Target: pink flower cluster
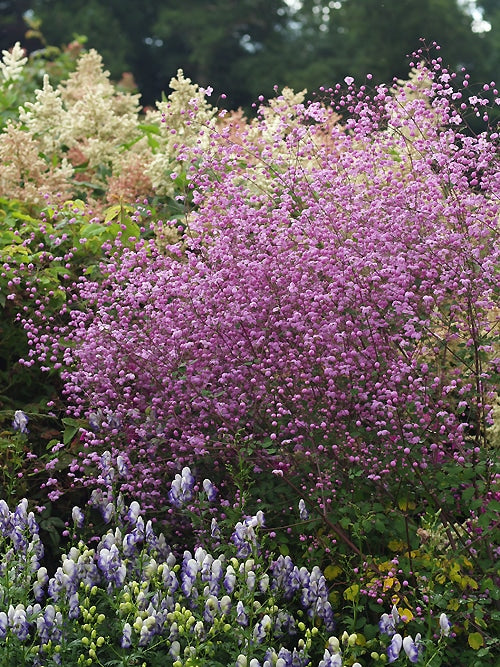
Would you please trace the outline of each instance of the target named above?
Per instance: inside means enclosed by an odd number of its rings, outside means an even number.
[[[355,465],[376,482],[398,470],[421,471],[450,457],[462,463],[471,451],[469,432],[482,433],[488,414],[487,397],[498,284],[499,171],[494,139],[486,133],[475,137],[463,130],[462,115],[452,104],[457,95],[453,77],[436,60],[432,69],[420,65],[412,81],[393,89],[378,88],[372,95],[350,83],[343,96],[281,109],[278,104],[272,117],[264,106],[257,122],[240,127],[237,142],[234,127],[214,130],[210,150],[195,156],[188,180],[196,210],[190,214],[183,245],[160,250],[151,242],[140,242],[134,251],[111,249],[103,265],[104,281],[80,280],[63,329],[49,322],[31,332],[34,358],[63,358],[64,391],[74,417],[100,416],[83,436],[89,453],[104,445],[127,458],[130,489],[151,499],[160,494],[167,469],[192,464],[205,455],[222,462],[234,458],[237,440],[257,442],[255,464],[272,469],[293,469],[309,456],[319,462],[318,469],[330,478]],[[345,119],[337,123],[335,112],[345,113]],[[83,453],[80,463],[90,462],[90,455]]]

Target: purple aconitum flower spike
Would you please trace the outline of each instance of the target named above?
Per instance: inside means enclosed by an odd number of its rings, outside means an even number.
[[[171,488],[168,494],[168,501],[174,506],[180,508],[188,502],[192,500],[193,496],[193,489],[195,480],[189,467],[184,467],[181,474],[176,474],[174,479],[171,484]]]
[[[74,506],[72,509],[72,518],[74,525],[78,528],[82,528],[84,524],[85,517],[82,511],[78,506]]]
[[[77,577],[77,566],[75,562],[70,558],[64,558],[62,565],[62,569],[63,573],[67,576],[68,580],[74,582]]]
[[[405,652],[407,656],[411,663],[415,663],[418,662],[419,654],[419,650],[418,643],[419,637],[417,636],[415,642],[411,636],[406,636],[403,640],[402,645]]]
[[[15,410],[14,416],[12,424],[12,428],[17,431],[18,431],[22,434],[27,434],[28,430],[27,426],[29,419],[25,413],[21,410]]]
[[[167,564],[163,569],[162,578],[163,582],[167,592],[171,595],[175,593],[179,587],[179,583],[175,573]]]
[[[141,510],[140,504],[136,501],[132,501],[129,507],[129,509],[125,517],[126,520],[133,525],[135,525],[140,514]]]
[[[12,516],[9,507],[4,499],[0,499],[0,529],[4,534],[8,534],[11,530],[12,520]]]
[[[31,567],[33,572],[37,571],[40,565],[40,561],[41,561],[44,555],[44,547],[42,542],[38,534],[34,534],[32,540],[28,546],[28,552],[31,552]]]
[[[8,619],[7,615],[4,611],[0,611],[0,639],[2,639],[6,636],[8,628]]]
[[[262,574],[259,580],[259,590],[264,593],[269,589],[270,579],[269,575],[267,573],[263,573],[265,574]]]
[[[386,634],[391,638],[395,633],[395,628],[393,620],[392,615],[385,613],[381,616],[379,623],[379,630],[381,634]]]
[[[50,604],[46,606],[43,616],[43,622],[46,628],[50,630],[53,626],[55,621],[56,613],[56,608]]]
[[[194,581],[196,577],[199,570],[199,566],[197,562],[193,557],[185,562],[184,574],[190,579]]]
[[[154,531],[152,521],[148,520],[145,525],[144,538],[145,543],[153,550],[157,550],[159,545],[159,541]]]
[[[215,518],[212,518],[211,523],[211,537],[215,539],[219,538],[221,536],[221,532],[217,522]]]
[[[139,637],[139,646],[147,646],[150,642],[152,638],[158,631],[158,623],[155,615],[151,615],[146,618],[143,622],[140,630]]]
[[[11,534],[11,538],[16,551],[21,552],[21,551],[25,552],[28,545],[28,541],[27,541],[21,528],[17,526],[15,526]]]
[[[318,665],[318,667],[342,667],[342,656],[338,653],[332,653],[326,648],[324,652],[323,658]]]
[[[29,512],[27,518],[27,525],[29,530],[32,535],[38,535],[39,533],[39,527],[34,514],[33,512]]]
[[[439,622],[441,633],[442,635],[448,637],[451,629],[451,625],[445,613],[441,613],[440,617],[439,618]]]
[[[78,592],[75,591],[68,599],[68,618],[72,620],[77,618],[80,616],[80,612],[79,597]]]
[[[253,528],[258,527],[263,527],[265,524],[265,518],[264,514],[262,510],[260,510],[252,517],[251,517],[245,521],[245,523]]]
[[[171,487],[168,493],[168,499],[171,505],[178,508],[182,507],[181,496],[181,491],[180,486],[181,482],[180,475],[176,475],[174,479],[171,484]]]
[[[138,516],[134,529],[123,537],[122,546],[123,554],[127,557],[133,556],[137,551],[137,545],[143,543],[145,536],[145,528],[142,516]]]
[[[101,411],[99,411],[95,413],[93,412],[89,413],[88,418],[88,422],[91,430],[95,432],[98,432],[100,428],[102,421],[102,415]]]
[[[399,624],[400,620],[401,620],[400,617],[399,613],[395,605],[393,605],[391,612],[391,614],[394,620],[394,624],[396,625]]]
[[[395,661],[399,656],[401,649],[403,645],[403,639],[399,633],[395,633],[392,638],[391,642],[387,650],[388,658],[388,662],[391,663]]]
[[[37,581],[33,585],[33,593],[36,599],[39,603],[45,596],[45,588],[49,580],[47,570],[44,566],[37,569]]]
[[[117,546],[114,543],[109,549],[105,548],[101,549],[98,556],[97,563],[102,572],[109,583],[113,583],[117,586],[122,586],[126,576],[127,571],[126,566],[121,560]]]
[[[173,640],[171,644],[169,651],[169,656],[175,660],[180,656],[181,651],[181,647],[180,643],[176,640]]]
[[[195,482],[194,476],[192,474],[190,468],[186,466],[182,469],[181,476],[181,490],[185,496],[192,493]],[[191,495],[189,499],[191,499]]]
[[[239,522],[235,526],[234,531],[231,536],[231,540],[235,545],[237,549],[237,556],[240,558],[244,558],[248,557],[251,553],[252,549],[250,544],[248,540],[248,531],[246,531],[243,523]]]
[[[396,627],[400,621],[400,616],[395,604],[392,608],[392,609],[390,614],[384,613],[381,617],[379,623],[379,629],[382,634],[386,634],[391,638],[396,632]]]
[[[25,497],[19,501],[19,502],[14,512],[14,521],[20,528],[24,528],[28,522],[28,501]]]
[[[217,490],[213,484],[209,479],[204,479],[203,482],[203,488],[209,502],[214,502],[216,499],[218,494]]]
[[[15,608],[11,605],[9,608],[7,615],[9,620],[9,624],[13,632],[18,638],[20,641],[24,641],[28,638],[30,630],[25,611],[24,605],[18,604]]]
[[[231,598],[227,595],[223,595],[219,602],[220,608],[220,609],[222,613],[227,615],[230,611],[232,606]]]
[[[236,622],[241,626],[246,627],[248,624],[248,619],[243,602],[241,600],[237,602],[236,611]]]
[[[308,520],[309,518],[309,513],[306,507],[305,502],[302,498],[301,500],[300,498],[298,507],[299,509],[299,516],[301,520]]]
[[[204,621],[209,624],[213,624],[216,615],[219,610],[219,602],[217,598],[213,595],[209,595],[206,599],[205,603],[205,607],[204,611],[203,616]]]
[[[186,597],[190,597],[192,593],[193,587],[196,580],[199,568],[198,564],[194,558],[183,560],[183,563],[181,577],[181,587],[183,592]]]
[[[220,588],[220,583],[223,573],[222,563],[219,559],[215,559],[212,564],[210,573],[209,586],[210,594],[218,595]]]
[[[118,455],[116,459],[116,464],[118,475],[122,477],[126,477],[128,473],[128,467],[123,456],[122,455]]]
[[[101,512],[102,514],[103,519],[105,523],[109,523],[115,515],[115,508],[114,503],[110,502],[104,507],[103,507]]]
[[[276,667],[280,666],[283,667],[291,667],[294,663],[294,655],[287,649],[282,647],[278,653],[278,658],[276,662]]]
[[[254,628],[253,635],[254,640],[258,643],[262,643],[266,637],[270,632],[272,627],[272,623],[271,619],[269,615],[265,614],[260,621],[256,624]]]
[[[121,647],[124,648],[128,648],[131,646],[132,628],[130,624],[131,623],[126,622],[124,625],[122,633],[121,642]]]
[[[246,587],[249,591],[253,591],[255,589],[256,581],[256,573],[252,570],[251,570],[246,573]]]
[[[234,590],[236,581],[236,574],[234,569],[232,565],[228,565],[226,569],[225,575],[223,580],[223,584],[225,589],[227,593],[231,594]]]

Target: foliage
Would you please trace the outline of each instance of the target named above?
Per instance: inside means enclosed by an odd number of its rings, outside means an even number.
[[[260,98],[255,120],[211,106],[211,88],[201,89],[179,71],[169,96],[141,115],[136,98],[111,84],[97,52],[84,53],[56,82],[45,78],[31,98],[32,64],[18,47],[2,61],[3,91],[22,90],[22,110],[5,106],[0,173],[5,189],[0,204],[0,380],[0,493],[14,504],[25,495],[38,508],[46,567],[59,558],[60,544],[68,557],[39,586],[66,584],[78,559],[101,578],[77,599],[29,599],[35,575],[25,568],[23,593],[11,585],[21,567],[9,541],[22,546],[17,523],[35,560],[41,559],[40,541],[23,500],[15,512],[1,508],[8,567],[0,570],[12,600],[0,620],[10,661],[31,659],[22,614],[34,614],[30,637],[36,644],[50,624],[42,649],[56,662],[58,653],[75,662],[99,659],[123,664],[176,662],[176,640],[182,665],[196,662],[183,643],[195,635],[162,636],[150,612],[167,594],[152,563],[155,521],[162,527],[179,572],[190,578],[184,550],[231,565],[242,588],[227,615],[217,601],[214,621],[241,628],[242,635],[207,628],[206,615],[212,612],[208,575],[196,572],[197,602],[180,601],[202,634],[191,644],[203,664],[287,664],[289,645],[276,634],[275,657],[266,656],[267,641],[247,658],[237,643],[274,626],[274,605],[303,625],[294,647],[322,667],[355,661],[377,665],[397,659],[432,665],[486,664],[498,649],[498,456],[498,137],[492,111],[499,97],[493,82],[474,94],[467,74],[454,75],[437,56],[426,63],[423,50],[416,54],[409,80],[386,87],[354,86],[353,77],[308,99],[287,88],[267,102]],[[313,577],[312,562],[325,573],[320,586],[346,635],[329,641],[324,618],[316,628],[297,598],[279,600],[260,588],[254,626],[238,622],[237,604],[279,567]],[[129,600],[106,572],[102,551],[111,552],[116,574],[126,572]],[[94,507],[84,532],[72,528],[90,495]],[[70,634],[62,643],[52,616],[58,606]],[[476,137],[466,125],[471,118],[491,127]],[[124,551],[137,537],[142,545],[133,554]],[[110,594],[132,608],[117,608]],[[111,514],[118,526],[106,532]],[[151,522],[139,515],[138,499]]]
[[[197,210],[188,217],[185,260],[174,243],[166,255],[152,243],[140,243],[134,252],[110,252],[102,281],[82,280],[77,293],[84,306],[64,313],[71,319],[52,342],[33,334],[33,355],[64,357],[66,391],[75,417],[89,417],[90,406],[100,411],[99,436],[87,431],[89,445],[120,435],[118,449],[130,448],[130,458],[138,466],[156,450],[159,470],[146,476],[161,483],[161,458],[170,461],[174,452],[181,464],[208,453],[230,462],[235,450],[228,443],[238,432],[257,444],[254,461],[267,469],[293,470],[308,460],[321,471],[327,463],[328,495],[357,467],[376,485],[391,479],[391,469],[398,467],[398,483],[409,489],[416,475],[423,485],[449,461],[465,467],[482,450],[489,418],[488,397],[495,380],[494,346],[498,207],[494,192],[499,170],[493,145],[484,135],[474,140],[455,128],[462,118],[449,104],[448,72],[436,64],[437,75],[420,65],[415,80],[391,93],[381,86],[371,101],[362,90],[347,126],[332,122],[332,113],[318,103],[296,105],[291,112],[286,105],[241,132],[241,142],[226,141],[230,131],[215,129],[212,153],[186,145],[184,156],[196,166],[189,169],[189,184]],[[357,95],[352,85],[345,98],[335,103],[339,110]],[[60,344],[60,335],[73,341],[71,348]]]
[[[283,0],[242,2],[186,0],[182,6],[172,0],[159,3],[149,0],[140,4],[114,0],[103,5],[96,0],[32,0],[30,5],[48,42],[60,46],[69,35],[83,33],[89,37],[89,46],[98,50],[115,80],[119,80],[123,72],[132,72],[143,95],[143,104],[152,105],[166,89],[171,76],[181,67],[190,78],[205,86],[212,85],[218,95],[227,93],[231,108],[246,107],[260,94],[271,95],[273,85],[313,90],[349,75],[363,78],[370,69],[379,82],[389,83],[393,76],[404,76],[406,72],[405,54],[410,53],[419,39],[436,40],[446,48],[448,62],[456,69],[465,64],[473,71],[476,81],[488,81],[495,77],[499,63],[497,3],[485,0],[475,3],[459,2],[455,0],[434,0],[417,3],[406,0],[328,2],[317,0],[288,3]],[[473,4],[485,9],[485,18],[492,23],[492,31],[478,34],[471,29],[473,21],[467,8]],[[6,13],[22,22],[22,7],[15,3]],[[19,31],[13,36],[5,26],[6,46],[23,38]],[[121,34],[122,40],[109,40],[109,34]]]
[[[170,83],[173,92],[145,114],[140,114],[138,95],[110,82],[108,72],[104,71],[101,56],[94,50],[81,53],[79,47],[72,50],[74,71],[67,71],[65,54],[60,54],[53,63],[56,67],[37,70],[37,58],[28,60],[18,43],[12,55],[5,50],[1,66],[6,78],[0,88],[5,94],[0,100],[0,112],[5,122],[0,138],[0,182],[4,197],[18,199],[32,206],[42,206],[47,196],[50,201],[81,198],[90,205],[95,214],[102,213],[106,204],[130,206],[146,196],[155,197],[152,203],[175,210],[180,208],[169,199],[185,191],[184,163],[188,146],[205,146],[204,124],[216,116],[217,110],[204,98],[211,93],[192,83],[180,69]],[[34,68],[43,77],[39,88],[29,97]],[[184,119],[184,108],[189,104],[198,111],[196,123]]]
[[[79,507],[72,508],[72,545],[51,577],[41,562],[44,551],[35,517],[23,499],[12,512],[4,501],[0,501],[0,548],[3,554],[0,575],[0,628],[1,664],[60,665],[70,660],[74,665],[131,665],[135,664],[185,666],[201,665],[249,667],[317,664],[321,667],[340,667],[344,664],[360,666],[352,660],[368,651],[358,635],[344,632],[340,640],[330,634],[335,629],[325,578],[317,566],[297,568],[288,556],[270,560],[261,554],[260,531],[264,524],[263,512],[244,518],[225,539],[216,523],[212,529],[227,546],[214,556],[200,546],[192,553],[186,550],[178,561],[162,536],[155,533],[150,520],[145,521],[138,502],[125,506],[122,496],[114,497],[112,487],[117,471],[109,466],[109,456],[104,455],[100,463],[106,490],[93,496],[92,505],[100,509],[106,523],[114,522],[93,547],[78,538],[86,519]],[[392,639],[389,648],[390,663],[396,661],[402,645],[413,663],[423,654],[424,644],[436,657],[446,643],[451,627],[445,614],[440,618],[441,636],[437,645],[406,635],[404,642],[397,631],[400,618],[395,606],[390,615],[384,613],[379,629]],[[170,497],[174,503],[191,498],[195,480],[187,467],[172,486]],[[213,502],[217,493],[209,480],[203,481],[204,492]],[[385,664],[379,653],[371,652],[376,664]],[[379,651],[388,642],[379,641]]]
[[[32,99],[34,92],[43,85],[43,79],[46,74],[51,76],[52,84],[56,85],[74,71],[77,59],[82,53],[82,41],[75,40],[62,49],[55,47],[45,47],[29,55],[21,48],[19,41],[3,53],[3,61],[10,58],[9,54],[12,50],[19,58],[18,62],[22,63],[22,68],[14,79],[5,76],[6,72],[4,67],[0,91],[0,126],[4,128],[8,120],[17,120],[19,112],[19,106]]]

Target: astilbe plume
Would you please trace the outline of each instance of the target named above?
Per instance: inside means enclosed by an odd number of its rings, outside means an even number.
[[[263,110],[256,125],[243,126],[237,143],[228,126],[212,130],[210,150],[187,147],[193,163],[188,181],[196,209],[190,214],[184,254],[174,244],[163,254],[153,243],[139,242],[135,251],[109,250],[102,283],[80,280],[64,328],[43,324],[31,338],[33,358],[63,358],[65,393],[72,415],[82,418],[99,409],[99,424],[83,433],[82,465],[92,462],[89,453],[103,445],[128,457],[129,489],[155,503],[166,469],[189,464],[208,454],[220,461],[235,457],[234,436],[279,446],[279,455],[255,454],[258,466],[286,470],[312,456],[333,481],[355,465],[376,483],[390,475],[395,466],[418,473],[451,457],[463,464],[478,443],[488,418],[488,369],[481,360],[492,354],[498,259],[498,168],[493,135],[471,136],[460,130],[463,122],[451,76],[436,60],[431,70],[420,63],[410,81],[391,90],[381,86],[371,95],[349,82],[347,92],[324,103],[294,104],[291,124],[290,109],[272,115],[272,129]],[[475,416],[476,440],[471,445],[467,425],[457,414],[466,407]],[[470,351],[470,360],[461,361],[458,350]],[[335,114],[345,112],[342,123]]]
[[[111,167],[116,174],[120,173],[124,143],[140,140],[140,132],[138,127],[139,95],[118,92],[109,80],[109,73],[103,69],[102,57],[92,49],[79,59],[76,70],[56,90],[51,86],[48,75],[44,76],[43,89],[36,91],[34,102],[27,102],[19,111],[25,134],[38,143],[40,151],[52,159],[60,159],[67,151],[75,166],[86,164],[85,178],[97,182],[101,181],[102,166]]]
[[[69,181],[73,174],[73,168],[65,157],[57,166],[47,163],[40,155],[40,149],[36,140],[29,134],[10,121],[0,135],[0,186],[3,196],[39,204],[44,204],[44,194],[56,192],[64,197],[70,194]]]
[[[144,121],[160,128],[154,139],[156,146],[154,154],[150,155],[146,173],[157,195],[173,196],[175,192],[175,181],[179,171],[188,168],[192,154],[198,155],[200,151],[205,152],[209,151],[212,133],[215,127],[217,110],[205,98],[211,94],[210,90],[203,89],[184,76],[183,70],[179,69],[176,76],[171,79],[169,85],[172,90],[167,99],[156,103],[156,109],[151,109],[146,112]]]
[[[49,65],[43,79],[43,86],[35,91],[34,99],[26,101],[19,108],[19,117],[0,136],[0,148],[3,157],[0,177],[3,193],[27,202],[39,204],[47,193],[53,199],[57,193],[66,198],[78,196],[92,184],[86,200],[99,212],[102,207],[100,191],[105,192],[107,201],[112,203],[119,198],[131,203],[139,196],[172,195],[176,192],[175,173],[184,168],[184,161],[190,157],[188,147],[207,149],[210,139],[209,128],[215,126],[217,110],[204,98],[211,94],[184,77],[181,69],[169,84],[173,91],[166,100],[157,103],[156,109],[140,114],[139,96],[110,81],[108,72],[104,70],[101,56],[93,48],[86,53],[74,55],[77,60],[76,70],[56,87],[51,84]],[[20,45],[16,44],[11,53],[4,51],[0,66],[5,82],[0,84],[5,89],[12,85],[12,81],[21,77],[26,58]]]
[[[4,82],[11,86],[13,82],[20,78],[24,66],[27,62],[28,59],[23,48],[21,46],[17,41],[11,50],[2,50],[2,58],[0,62],[0,70]]]

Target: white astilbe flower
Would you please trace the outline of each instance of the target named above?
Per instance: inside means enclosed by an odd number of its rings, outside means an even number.
[[[24,128],[16,127],[16,131],[23,138],[33,154],[31,161],[27,160],[25,147],[20,148],[23,155],[23,175],[19,171],[17,157],[8,159],[8,166],[0,176],[0,182],[6,180],[6,192],[21,199],[38,202],[40,198],[40,188],[44,192],[60,192],[67,197],[70,184],[63,181],[72,176],[74,166],[86,169],[84,175],[87,180],[98,183],[103,181],[101,166],[110,168],[116,180],[125,169],[132,179],[135,174],[143,172],[150,159],[151,151],[139,128],[139,96],[117,91],[109,79],[109,73],[103,69],[102,57],[93,49],[79,59],[76,70],[56,90],[51,86],[48,75],[44,77],[42,89],[35,92],[35,100],[24,104],[19,110],[19,117]],[[11,143],[18,138],[10,129],[10,136],[2,139],[8,146],[10,155],[18,156]],[[118,183],[114,189],[138,196],[131,184]],[[134,146],[123,152],[123,146],[131,141]],[[139,182],[148,187],[149,180],[143,177]],[[131,173],[129,167],[137,164],[135,172]],[[46,156],[46,163],[42,165],[40,156]],[[23,176],[26,170],[30,173],[27,179]]]
[[[4,130],[0,135],[0,190],[5,197],[40,203],[44,201],[44,193],[60,192],[64,197],[69,193],[69,183],[73,173],[73,168],[64,157],[58,166],[49,165],[41,156],[38,143],[29,132],[25,131],[9,122]]]
[[[216,124],[217,109],[209,104],[205,98],[207,91],[201,89],[188,78],[184,77],[183,71],[179,69],[176,77],[171,79],[170,86],[173,92],[169,95],[167,101],[156,102],[157,110],[147,112],[146,122],[160,126],[159,147],[152,159],[147,173],[157,194],[172,195],[175,188],[173,183],[175,174],[181,164],[189,161],[189,149],[208,150],[210,146],[210,134]],[[182,146],[182,157],[178,154]]]
[[[140,136],[138,128],[139,95],[118,93],[109,80],[109,72],[103,70],[101,56],[93,49],[80,58],[77,68],[59,88],[66,111],[61,128],[61,144],[79,149],[90,169],[118,158],[122,146]]]
[[[183,69],[179,69],[176,76],[171,79],[169,85],[173,92],[169,95],[167,101],[156,102],[157,110],[148,112],[148,119],[157,121],[163,119],[162,133],[168,137],[173,129],[186,140],[196,143],[198,139],[198,132],[201,127],[206,126],[212,122],[218,110],[206,100],[206,92],[197,85],[192,83],[191,79],[184,77]],[[196,106],[196,123],[193,127],[192,119],[185,112]]]
[[[288,87],[284,87],[280,94],[276,98],[270,99],[267,106],[262,106],[260,110],[262,118],[266,120],[263,130],[259,129],[258,123],[252,123],[257,137],[262,131],[262,135],[265,140],[271,143],[283,139],[284,127],[292,127],[297,126],[297,118],[296,107],[304,102],[307,91],[306,89],[296,92],[292,89]],[[285,117],[288,122],[286,126],[282,121]]]
[[[61,145],[61,140],[60,136],[66,112],[63,107],[60,91],[54,89],[50,84],[48,75],[44,75],[43,84],[43,88],[35,91],[36,102],[26,102],[24,107],[19,107],[19,117],[21,121],[38,141],[40,145],[41,151],[47,155],[52,155],[57,152]]]
[[[2,59],[0,62],[0,68],[4,80],[11,82],[20,78],[24,66],[27,62],[28,59],[25,55],[25,51],[17,41],[10,51],[6,50],[2,50]]]

